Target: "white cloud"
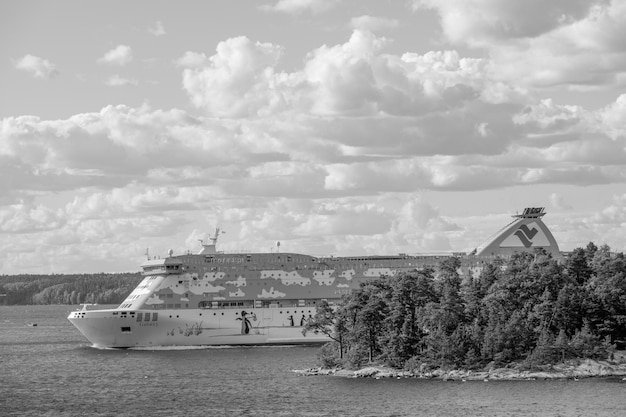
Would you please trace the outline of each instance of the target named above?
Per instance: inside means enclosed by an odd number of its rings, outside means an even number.
[[[206,67],[194,69],[188,68],[184,70],[183,79],[183,85],[196,106],[206,109],[209,114],[216,116],[232,116],[239,117],[253,115],[257,113],[260,107],[272,106],[275,101],[280,101],[279,93],[269,88],[275,81],[274,67],[282,52],[282,48],[270,43],[251,42],[247,37],[237,37],[219,43],[216,49],[216,54],[209,58],[210,63]]]
[[[416,8],[422,7],[435,9],[439,12],[443,29],[447,37],[454,42],[466,42],[476,46],[484,46],[488,43],[511,39],[531,38],[536,37],[560,27],[572,24],[586,17],[594,3],[607,3],[606,1],[598,2],[591,2],[587,0],[559,0],[546,2],[542,0],[528,0],[521,2],[517,0],[413,0]]]
[[[156,21],[158,22],[155,22],[154,26],[148,28],[148,32],[153,35],[158,37],[161,36],[165,35],[167,33],[161,21]]]
[[[105,83],[106,85],[111,86],[122,86],[131,85],[136,86],[139,84],[137,80],[124,78],[116,74],[110,77],[109,77]]]
[[[131,47],[124,45],[118,45],[118,46],[104,54],[104,56],[99,59],[98,62],[111,65],[118,66],[124,66],[131,62],[133,58],[133,55]]]
[[[440,15],[443,32],[447,39],[456,44],[463,44],[488,50],[494,62],[494,69],[499,77],[526,85],[547,87],[566,84],[573,88],[591,88],[618,84],[623,85],[626,72],[626,50],[623,43],[626,38],[626,3],[619,1],[562,0],[547,2],[540,0],[521,1],[513,0],[496,1],[490,0],[417,0],[413,3],[418,7],[427,7],[436,10]]]
[[[599,121],[596,125],[600,127],[606,134],[614,140],[619,140],[623,143],[626,143],[626,94],[621,94],[614,103],[611,103],[604,108],[599,110],[597,114]]]
[[[58,72],[55,65],[49,61],[43,58],[28,54],[13,62],[16,69],[22,70],[31,74],[36,78],[49,79],[58,74]]]
[[[188,51],[179,60],[185,89],[196,110],[165,110],[119,105],[54,121],[28,116],[3,118],[0,132],[0,218],[3,229],[21,247],[36,235],[47,244],[30,254],[19,254],[0,242],[1,264],[9,270],[19,264],[45,268],[55,266],[37,263],[63,260],[66,271],[88,258],[105,268],[109,259],[117,259],[116,270],[134,268],[150,240],[163,246],[162,254],[175,242],[175,252],[182,253],[185,239],[197,245],[195,238],[213,225],[228,225],[222,248],[268,249],[281,240],[281,250],[319,254],[342,254],[441,251],[478,244],[471,228],[441,214],[429,197],[454,191],[502,190],[517,186],[521,196],[529,185],[544,185],[543,198],[558,211],[579,205],[569,196],[552,189],[552,185],[618,185],[626,182],[626,135],[624,129],[625,95],[595,110],[553,99],[536,99],[533,92],[501,77],[492,58],[469,58],[454,50],[396,53],[390,40],[366,30],[355,30],[346,41],[317,47],[304,56],[302,64],[288,72],[281,69],[282,46],[241,37],[221,41],[212,55]],[[594,215],[570,224],[560,220],[566,239],[603,240],[604,232],[618,243],[624,241],[615,230],[623,219],[622,196]],[[118,76],[115,85],[132,81]],[[586,231],[584,235],[571,232],[576,228]]]
[[[52,210],[50,208],[40,205],[22,204],[0,207],[0,230],[4,233],[30,233],[56,229],[62,226],[65,222],[61,212]]]
[[[265,5],[261,6],[262,10],[292,14],[300,14],[306,12],[310,12],[316,14],[328,11],[334,8],[339,2],[339,0],[278,0],[274,5]]]
[[[550,205],[556,209],[560,211],[567,211],[572,209],[573,207],[566,202],[563,196],[557,193],[553,193],[551,194],[550,195]]]
[[[213,57],[190,53],[185,55],[203,57],[204,66],[183,69],[185,87],[194,103],[207,114],[197,118],[181,110],[161,111],[146,107],[108,106],[97,113],[79,114],[66,120],[44,121],[30,117],[7,118],[3,121],[0,153],[5,159],[4,170],[23,179],[20,188],[0,181],[5,197],[14,200],[32,190],[52,189],[63,190],[78,186],[125,187],[134,182],[191,187],[202,184],[220,196],[297,197],[319,198],[331,195],[375,195],[381,192],[409,193],[427,189],[450,190],[481,190],[517,184],[566,183],[598,184],[623,181],[625,156],[621,112],[623,97],[594,113],[577,106],[556,105],[552,100],[533,101],[531,97],[493,80],[489,60],[463,58],[456,51],[433,51],[425,54],[407,53],[396,55],[384,52],[389,40],[358,30],[345,43],[321,47],[308,54],[302,68],[289,74],[276,69],[283,49],[275,44],[253,42],[243,36],[220,42]],[[503,92],[496,101],[487,93],[496,88]],[[125,84],[132,81],[117,77],[112,84]]]
[[[184,55],[175,61],[176,65],[182,67],[192,68],[196,67],[200,67],[208,63],[208,57],[203,53],[198,53],[190,51],[186,51]]]
[[[395,28],[399,25],[399,21],[395,19],[380,17],[365,15],[355,17],[350,20],[350,25],[352,29],[356,29],[360,30],[376,32]]]

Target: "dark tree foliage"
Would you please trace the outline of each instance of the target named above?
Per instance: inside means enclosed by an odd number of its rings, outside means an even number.
[[[532,367],[578,357],[605,358],[626,341],[626,261],[621,253],[611,253],[608,246],[597,247],[591,242],[587,247],[574,250],[565,260],[556,261],[543,251],[515,254],[506,260],[499,259],[483,264],[479,274],[461,279],[458,272],[461,260],[450,257],[442,261],[436,270],[427,269],[371,281],[343,299],[335,308],[325,310],[325,320],[336,320],[341,325],[333,327],[326,321],[325,328],[334,339],[341,336],[343,361],[338,356],[334,362],[355,367],[374,360],[399,368],[478,368],[490,365],[499,366],[515,362],[523,366]]]
[[[347,332],[346,321],[346,315],[344,309],[336,313],[325,299],[317,307],[315,316],[309,319],[305,324],[302,334],[306,336],[307,333],[311,332],[315,334],[323,334],[327,336],[335,342],[336,350],[338,350],[340,359],[342,359],[345,350],[344,345]],[[329,356],[325,354],[322,356]]]

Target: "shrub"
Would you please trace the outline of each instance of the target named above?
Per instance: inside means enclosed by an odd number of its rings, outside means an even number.
[[[339,355],[339,344],[336,342],[328,342],[319,349],[317,353],[317,358],[318,362],[322,368],[330,369],[339,367],[343,365],[342,361]]]

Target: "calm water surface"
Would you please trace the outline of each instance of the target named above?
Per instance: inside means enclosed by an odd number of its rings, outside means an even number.
[[[578,381],[529,381],[451,382],[411,379],[351,379],[328,376],[298,377],[291,370],[315,366],[316,347],[276,347],[181,349],[171,350],[101,350],[93,348],[65,318],[72,306],[0,306],[0,416],[15,416],[224,416],[626,416],[626,382],[618,378],[597,378]],[[37,327],[28,327],[27,323],[37,323]]]

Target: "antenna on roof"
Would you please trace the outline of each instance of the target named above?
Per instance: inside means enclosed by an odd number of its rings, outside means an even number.
[[[213,254],[217,253],[216,246],[217,241],[220,234],[220,233],[224,233],[226,232],[220,230],[220,228],[216,228],[215,230],[215,234],[213,236],[209,236],[208,239],[212,242],[205,245],[203,240],[201,239],[197,239],[200,241],[202,248],[199,253],[200,254]]]
[[[225,231],[223,231],[219,228],[216,228],[215,231],[215,233],[213,237],[209,237],[209,238],[213,243],[214,246],[216,244],[220,233],[225,233]]]

